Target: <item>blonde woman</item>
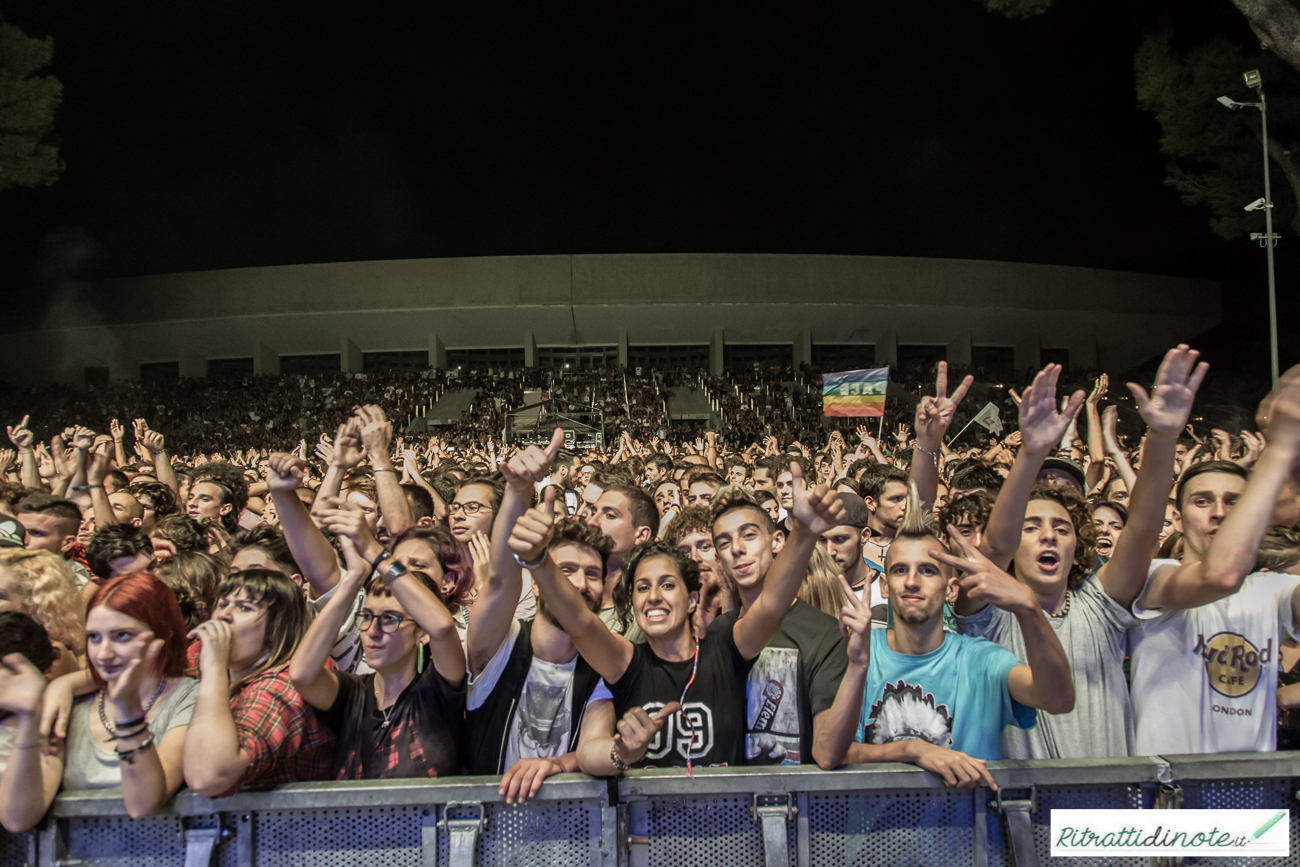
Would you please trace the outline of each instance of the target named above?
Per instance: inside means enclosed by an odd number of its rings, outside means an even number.
[[[829,615],[838,618],[847,601],[841,582],[842,573],[828,553],[824,545],[818,544],[812,554],[807,572],[798,593],[799,599]]]
[[[26,614],[45,628],[59,655],[50,672],[51,678],[79,670],[85,651],[84,605],[72,569],[65,559],[47,550],[0,549],[0,612],[13,611]]]

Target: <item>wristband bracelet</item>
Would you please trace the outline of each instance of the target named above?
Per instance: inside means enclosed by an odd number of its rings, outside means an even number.
[[[399,474],[398,470],[391,468],[372,468],[374,473],[386,472],[390,473]]]
[[[613,765],[619,772],[623,772],[629,770],[630,766],[619,758],[616,748],[612,748],[610,754],[611,761]]]
[[[385,559],[391,558],[393,555],[391,551],[387,549],[383,549],[380,553],[370,564],[370,574],[373,575],[378,568],[379,564]]]
[[[101,489],[105,486],[101,484],[89,484],[82,486],[73,486],[70,490],[77,491],[85,491],[93,489]]]
[[[392,583],[399,578],[408,573],[407,567],[399,561],[395,560],[390,566],[381,576],[385,586],[391,588]]]
[[[519,566],[531,570],[540,567],[545,561],[548,552],[544,550],[538,560],[532,563],[526,562],[516,553],[511,552],[514,559]]]

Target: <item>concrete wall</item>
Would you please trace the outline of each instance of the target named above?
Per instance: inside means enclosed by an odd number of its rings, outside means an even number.
[[[728,343],[792,342],[802,354],[810,343],[875,343],[880,364],[898,343],[948,345],[956,360],[974,346],[1014,346],[1017,366],[1029,366],[1042,346],[1071,346],[1073,363],[1121,371],[1219,322],[1220,301],[1218,283],[1093,269],[981,261],[848,256],[631,254],[410,260],[302,265],[151,276],[83,284],[76,291],[105,309],[100,316],[83,300],[80,317],[59,316],[56,328],[6,333],[0,344],[0,378],[22,385],[51,379],[80,383],[85,366],[109,366],[114,377],[137,375],[139,363],[186,359],[185,370],[199,370],[198,360],[253,353],[264,373],[279,365],[270,355],[328,353],[347,345],[340,366],[349,365],[356,351],[427,350],[435,357],[451,348],[520,345],[710,343],[719,329]],[[150,305],[128,302],[145,294]]]

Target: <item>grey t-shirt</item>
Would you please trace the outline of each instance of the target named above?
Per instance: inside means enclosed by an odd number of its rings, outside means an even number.
[[[96,695],[92,694],[75,702],[69,721],[62,784],[63,790],[78,790],[117,787],[121,785],[121,773],[116,753],[95,741],[90,732],[90,713],[97,713],[95,702]],[[166,732],[175,727],[188,725],[196,702],[199,682],[196,678],[182,678],[166,699],[158,708],[148,725],[156,743],[160,743]]]
[[[1127,648],[1126,631],[1138,623],[1134,616],[1107,595],[1098,578],[1092,573],[1078,591],[1073,591],[1068,614],[1062,618],[1049,618],[1070,662],[1075,692],[1075,709],[1062,715],[1039,711],[1038,725],[1028,730],[1011,727],[1004,729],[1001,740],[1002,757],[1008,759],[1128,757],[1134,737],[1134,721],[1123,666]],[[962,634],[984,637],[1011,651],[1022,660],[1027,659],[1023,635],[1014,615],[988,605],[981,613],[956,619]]]

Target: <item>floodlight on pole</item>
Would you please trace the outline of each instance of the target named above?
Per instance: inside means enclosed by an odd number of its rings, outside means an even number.
[[[1271,195],[1267,124],[1267,109],[1265,96],[1262,87],[1262,77],[1257,69],[1245,72],[1242,77],[1247,86],[1256,90],[1259,100],[1255,103],[1242,103],[1223,95],[1215,100],[1232,111],[1253,106],[1261,111],[1264,170],[1264,197],[1244,207],[1247,211],[1262,209],[1265,215],[1266,233],[1251,233],[1250,237],[1267,250],[1271,377],[1275,384],[1279,376],[1279,362],[1277,328],[1275,276],[1273,248],[1280,236],[1273,232],[1272,218],[1273,210]]]

